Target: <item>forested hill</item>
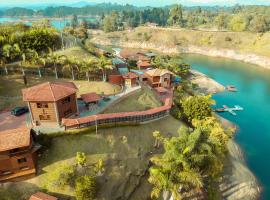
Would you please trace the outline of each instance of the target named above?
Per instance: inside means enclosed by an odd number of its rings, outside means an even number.
[[[39,10],[35,10],[23,8],[12,8],[3,11],[0,15],[5,16],[17,17],[18,16],[34,16],[57,17],[62,17],[74,15],[99,15],[101,19],[97,27],[102,28],[107,32],[126,29],[128,27],[134,28],[139,26],[148,22],[155,23],[161,26],[175,26],[183,28],[194,29],[220,30],[225,31],[227,30],[235,32],[249,31],[254,32],[266,32],[270,31],[270,6],[242,6],[238,5],[231,7],[183,7],[180,5],[175,5],[157,8],[147,7],[138,7],[130,5],[123,5],[106,3],[82,7],[81,8],[75,7],[59,6],[61,7],[50,7]]]

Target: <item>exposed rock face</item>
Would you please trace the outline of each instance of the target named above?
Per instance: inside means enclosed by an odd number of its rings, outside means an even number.
[[[198,92],[201,93],[208,94],[212,94],[222,92],[225,90],[225,87],[219,83],[205,75],[205,74],[199,72],[195,70],[190,70],[190,71],[192,74],[191,78],[190,76],[190,81],[195,84],[199,86]]]
[[[238,145],[232,140],[228,144],[229,153],[228,157],[228,161],[225,166],[224,175],[220,184],[220,190],[224,199],[231,200],[255,200],[259,198],[260,192],[260,188],[256,179],[250,170],[246,166],[242,152]]]
[[[144,42],[133,41],[129,41],[127,42],[120,39],[110,38],[103,39],[97,38],[93,38],[91,42],[102,45],[113,45],[128,48],[133,48],[150,49],[170,54],[183,53],[192,53],[204,55],[214,57],[219,57],[228,58],[236,60],[242,61],[253,64],[258,65],[262,67],[270,69],[270,58],[265,56],[261,56],[254,54],[240,53],[233,50],[225,49],[219,49],[215,48],[203,47],[191,45],[186,46],[170,45],[166,45],[159,43]]]

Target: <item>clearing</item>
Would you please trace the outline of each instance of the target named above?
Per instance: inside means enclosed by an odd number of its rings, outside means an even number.
[[[21,90],[26,87],[23,82],[22,76],[20,75],[11,75],[7,76],[1,76],[0,81],[0,111],[6,109],[8,109],[7,110],[16,106],[20,106],[25,105],[23,101],[22,100],[22,95]],[[116,93],[121,91],[121,87],[117,85],[113,85],[107,82],[89,81],[91,82],[80,80],[76,81],[78,80],[73,81],[69,79],[57,79],[57,80],[53,77],[47,77],[49,76],[44,77],[34,76],[27,75],[28,87],[41,83],[49,81],[71,81],[75,83],[79,89],[78,94],[79,96],[81,93],[94,92],[101,94],[100,93],[104,92],[104,94],[108,95]]]
[[[157,98],[153,91],[152,91],[146,86],[142,86],[142,89],[134,94],[131,95],[125,98],[113,106],[105,110],[105,113],[110,113],[125,112],[140,111],[144,111],[153,108],[161,106],[162,104]]]

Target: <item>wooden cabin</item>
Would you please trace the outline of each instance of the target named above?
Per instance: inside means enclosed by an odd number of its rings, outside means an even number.
[[[44,193],[42,192],[38,192],[34,194],[28,199],[31,200],[57,200],[59,199],[55,197]]]
[[[133,72],[129,72],[125,74],[124,73],[123,77],[125,84],[126,87],[133,87],[137,85],[137,80],[138,76],[134,73]]]
[[[22,90],[23,95],[23,99],[28,105],[30,113],[32,123],[34,126],[45,125],[60,125],[63,118],[67,118],[78,114],[79,111],[77,105],[77,98],[76,96],[77,88],[74,83],[70,82],[57,82],[53,83],[47,82],[42,84],[41,84]]]
[[[34,142],[34,136],[28,128],[22,128],[7,130],[0,132],[0,182],[5,182],[13,180],[16,178],[28,175],[32,175],[36,173],[36,161],[37,155],[36,153],[40,146]]]
[[[148,61],[141,61],[141,60],[137,62],[137,66],[139,70],[145,70],[152,67],[151,63]]]
[[[171,82],[173,73],[168,70],[164,69],[151,69],[153,70],[146,71],[144,75],[147,77],[147,81],[150,86],[154,88],[157,87],[162,87],[167,88],[171,87]]]

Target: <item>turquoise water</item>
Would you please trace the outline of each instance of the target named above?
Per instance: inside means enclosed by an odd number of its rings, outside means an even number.
[[[183,57],[186,62],[192,65],[193,68],[202,72],[224,85],[235,85],[238,89],[237,93],[226,92],[221,94],[214,95],[214,99],[216,100],[218,107],[225,105],[230,106],[239,105],[243,107],[244,111],[237,112],[237,116],[233,116],[227,113],[221,114],[224,117],[232,121],[239,126],[239,132],[235,135],[235,139],[244,151],[248,167],[255,175],[263,188],[262,200],[270,200],[270,124],[268,120],[270,120],[270,71],[256,66],[228,59],[210,57],[190,54],[192,55],[184,55]]]
[[[6,17],[0,17],[0,24],[3,23],[11,23],[20,22],[24,21],[25,24],[30,25],[33,23],[31,22],[36,20],[34,19],[26,19],[28,18],[22,19],[18,18]],[[61,20],[59,19],[52,19],[54,20],[50,20],[51,25],[57,29],[60,30],[64,28],[67,24],[70,24],[70,19]],[[87,21],[91,22],[95,22],[93,21],[97,20],[93,17],[86,17],[82,18],[78,18],[79,23],[80,22],[84,19]]]

